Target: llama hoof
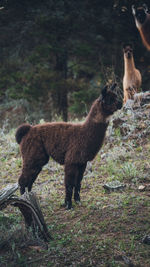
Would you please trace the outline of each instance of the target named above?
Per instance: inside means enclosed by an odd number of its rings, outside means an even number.
[[[72,209],[72,205],[68,204],[66,207],[66,210],[68,210]]]
[[[78,196],[80,195],[76,196],[75,195],[74,200],[76,203],[80,202],[80,196]]]
[[[66,209],[69,210],[72,208],[72,203],[67,201],[66,204]]]
[[[66,208],[68,210],[72,208],[72,203],[68,202],[65,201],[65,202],[61,204],[62,209],[63,208]]]

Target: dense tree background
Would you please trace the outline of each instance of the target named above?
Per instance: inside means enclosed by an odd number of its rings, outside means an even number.
[[[124,42],[132,42],[134,47],[134,55],[136,67],[140,69],[143,77],[142,90],[150,90],[150,81],[149,77],[150,69],[150,55],[142,43],[131,12],[131,4],[143,4],[143,1],[127,0],[98,0],[78,0],[74,1],[66,0],[26,0],[22,1],[18,0],[1,0],[0,6],[5,8],[0,8],[0,31],[1,35],[0,42],[0,99],[1,103],[9,101],[12,99],[27,99],[33,106],[42,102],[44,110],[49,112],[49,118],[50,120],[55,112],[65,120],[68,120],[68,114],[78,114],[83,115],[86,110],[95,97],[100,93],[100,89],[106,82],[117,81],[122,89],[123,65],[123,59],[122,46]],[[144,1],[148,5],[149,1]]]

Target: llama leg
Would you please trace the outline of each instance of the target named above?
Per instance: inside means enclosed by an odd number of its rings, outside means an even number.
[[[75,185],[76,179],[78,176],[78,165],[74,165],[72,164],[70,165],[65,165],[65,187],[66,191],[65,204],[67,209],[71,209],[72,207],[72,198],[73,188]]]
[[[22,194],[24,194],[26,186],[28,188],[28,192],[30,192],[32,188],[32,186],[38,175],[42,169],[43,166],[48,162],[49,158],[47,155],[44,155],[40,160],[35,158],[34,157],[34,161],[31,160],[29,164],[29,162],[24,162],[23,166],[22,173],[19,178],[20,192]]]
[[[25,189],[28,185],[28,180],[26,176],[25,178],[25,174],[24,176],[23,171],[19,178],[18,182],[20,187],[20,193],[21,195],[25,193]]]
[[[35,169],[31,168],[33,169],[29,168],[24,168],[22,172],[22,173],[19,178],[20,192],[22,194],[24,194],[26,186],[28,188],[28,192],[30,192],[32,188],[33,183],[40,172],[42,168]]]
[[[79,165],[78,168],[78,176],[76,182],[74,194],[74,198],[75,202],[76,202],[80,201],[80,195],[81,183],[83,176],[86,166],[86,164],[82,164],[84,165]]]
[[[28,192],[30,192],[32,188],[32,186],[38,175],[42,169],[42,167],[40,168],[36,168],[33,172],[32,177],[33,178],[29,179],[28,188]]]
[[[128,92],[124,91],[124,95],[123,104],[125,104],[127,100],[127,93]]]

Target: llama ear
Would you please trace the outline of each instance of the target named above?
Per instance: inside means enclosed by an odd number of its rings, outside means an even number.
[[[134,5],[132,5],[132,13],[135,17],[136,13],[136,10]]]
[[[123,43],[123,49],[124,49],[128,46],[133,49],[133,44],[129,42],[127,43]]]
[[[110,90],[113,91],[117,85],[117,83],[115,83],[111,86]]]
[[[148,12],[148,8],[146,4],[143,4],[144,11],[147,13]]]

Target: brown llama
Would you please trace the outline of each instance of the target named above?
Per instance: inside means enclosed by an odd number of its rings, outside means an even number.
[[[126,103],[128,99],[133,99],[135,93],[137,93],[139,88],[140,88],[142,80],[141,75],[139,70],[135,68],[135,65],[133,55],[133,50],[131,45],[130,44],[126,44],[123,48],[124,58],[124,71],[123,84],[124,100],[124,104]]]
[[[66,189],[65,202],[66,208],[69,209],[72,207],[72,200],[73,188],[74,190],[74,201],[80,201],[80,195],[81,181],[88,161],[92,161],[102,146],[108,124],[108,120],[109,116],[122,107],[122,102],[114,91],[116,84],[115,84],[109,89],[107,85],[104,88],[100,97],[96,99],[91,108],[88,115],[83,123],[73,124],[75,123],[57,122],[46,123],[39,125],[32,126],[29,124],[24,124],[19,127],[16,132],[16,140],[19,145],[20,143],[20,150],[22,155],[23,163],[22,172],[19,178],[20,191],[22,195],[27,187],[29,192],[31,191],[32,185],[45,164],[48,162],[50,155],[57,163],[64,165],[65,177],[65,191]]]
[[[136,9],[133,5],[132,8],[132,12],[135,20],[136,26],[139,32],[144,45],[149,51],[150,49],[150,14],[148,13],[148,9],[146,5],[144,3],[143,7],[139,7]]]

